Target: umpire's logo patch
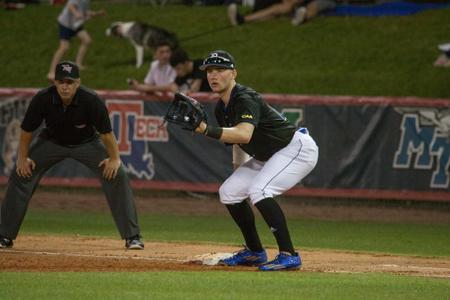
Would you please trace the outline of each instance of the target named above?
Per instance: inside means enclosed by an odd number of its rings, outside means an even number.
[[[63,64],[62,67],[63,71],[68,72],[66,73],[71,73],[72,69],[72,66],[67,64]]]

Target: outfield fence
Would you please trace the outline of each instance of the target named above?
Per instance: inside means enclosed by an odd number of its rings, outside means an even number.
[[[367,97],[264,94],[264,99],[282,113],[297,126],[307,128],[319,146],[320,157],[317,166],[300,184],[289,191],[288,195],[304,196],[439,201],[450,201],[450,99],[427,99],[412,97]],[[163,123],[163,116],[171,99],[170,95],[153,96],[131,91],[113,91],[99,90],[98,93],[106,102],[124,166],[129,174],[133,187],[140,188],[212,192],[216,192],[221,183],[232,172],[231,161],[231,149],[216,141]],[[0,88],[0,145],[2,150],[0,160],[0,183],[6,184],[9,173],[13,171],[20,130],[20,122],[31,99],[37,89]],[[66,160],[48,171],[42,184],[70,186],[99,186],[97,179],[83,166],[71,160]],[[214,123],[213,111],[218,98],[215,94],[197,93],[191,95],[203,103],[210,116],[210,122]]]

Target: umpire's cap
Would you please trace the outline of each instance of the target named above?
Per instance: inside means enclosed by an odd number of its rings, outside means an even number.
[[[199,68],[204,71],[205,70],[209,67],[213,66],[216,67],[228,69],[235,69],[235,61],[232,55],[227,52],[223,50],[217,50],[212,52],[204,59],[203,63]]]
[[[79,73],[79,69],[77,65],[73,62],[69,61],[62,61],[56,66],[55,73],[55,80],[57,80],[70,79],[75,80],[80,78]]]

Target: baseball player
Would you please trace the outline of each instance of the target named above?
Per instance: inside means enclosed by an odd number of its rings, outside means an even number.
[[[316,165],[318,158],[318,147],[305,128],[296,128],[283,116],[262,100],[261,95],[250,88],[236,83],[237,72],[234,58],[225,51],[217,50],[208,55],[200,68],[207,71],[207,78],[212,90],[220,95],[215,111],[216,119],[221,127],[213,127],[202,121],[195,131],[229,144],[233,144],[233,162],[235,170],[219,189],[220,200],[227,208],[233,219],[240,229],[245,240],[245,248],[229,258],[221,260],[221,264],[230,266],[243,265],[257,265],[261,271],[296,269],[301,267],[301,256],[294,250],[283,211],[273,198],[288,190],[302,180]],[[271,261],[267,262],[267,255],[262,245],[255,226],[254,214],[246,199],[248,198],[256,207],[275,236],[279,249],[279,254]]]
[[[67,158],[71,158],[83,164],[91,170],[99,177],[116,225],[122,238],[126,240],[125,245],[127,249],[143,249],[144,245],[140,239],[140,231],[132,193],[127,176],[121,164],[117,143],[113,134],[107,109],[102,100],[92,91],[80,85],[79,70],[77,65],[71,62],[62,62],[56,65],[54,85],[40,91],[32,99],[21,125],[21,131],[16,166],[10,177],[8,187],[1,207],[0,230],[0,248],[12,247],[26,212],[28,204],[41,178],[47,170],[57,163]],[[30,146],[33,132],[40,127],[43,120],[46,125],[35,142]]]

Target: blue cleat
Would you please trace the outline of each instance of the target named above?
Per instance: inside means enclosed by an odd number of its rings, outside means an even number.
[[[301,267],[302,263],[300,255],[297,253],[294,255],[287,253],[282,252],[277,255],[275,259],[264,264],[260,266],[259,265],[259,270],[264,271],[290,270],[293,270],[298,269]]]
[[[249,250],[248,248],[244,246],[245,248],[235,253],[231,257],[224,259],[220,260],[218,264],[228,266],[257,266],[267,262],[267,255],[265,251],[257,252]]]

